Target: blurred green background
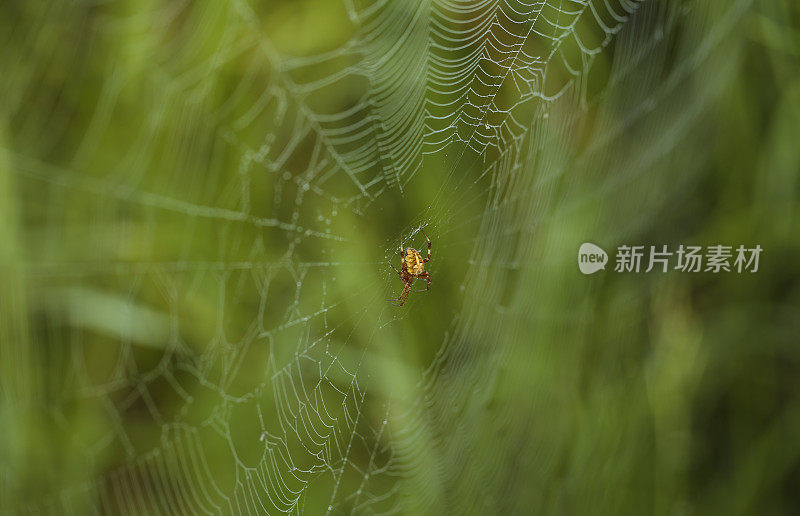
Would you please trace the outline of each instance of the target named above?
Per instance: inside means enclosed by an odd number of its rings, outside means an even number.
[[[790,514],[800,512],[800,227],[800,8],[794,0],[754,1],[461,2],[388,0],[184,1],[137,0],[33,2],[6,0],[0,11],[0,513],[66,514],[324,514]],[[619,245],[759,245],[764,249],[757,273],[579,273],[575,257],[582,242],[593,242],[612,253]],[[424,248],[423,229],[433,242],[431,292],[412,292],[403,308],[390,306],[403,287],[388,263],[399,265],[399,244]]]

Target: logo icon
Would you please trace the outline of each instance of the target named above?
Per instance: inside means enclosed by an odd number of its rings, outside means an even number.
[[[584,243],[579,247],[578,258],[578,265],[581,272],[586,275],[592,274],[604,268],[608,261],[608,255],[603,249],[591,243]]]

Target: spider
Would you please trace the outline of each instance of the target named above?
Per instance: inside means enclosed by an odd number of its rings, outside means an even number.
[[[411,290],[411,285],[414,279],[422,279],[427,281],[427,289],[414,291],[423,292],[430,290],[431,278],[428,272],[423,269],[425,265],[431,258],[431,241],[427,236],[423,230],[421,230],[427,241],[427,258],[423,259],[421,253],[410,247],[404,249],[401,236],[400,249],[400,255],[402,262],[402,271],[398,270],[393,264],[388,263],[397,273],[400,277],[403,283],[403,289],[401,294],[396,299],[388,299],[391,301],[399,301],[399,303],[392,303],[396,306],[402,306]]]

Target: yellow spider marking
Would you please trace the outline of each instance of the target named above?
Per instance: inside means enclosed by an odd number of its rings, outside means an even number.
[[[424,269],[424,264],[423,259],[419,252],[410,247],[406,249],[405,261],[406,269],[409,273],[413,275],[417,275],[421,273]]]

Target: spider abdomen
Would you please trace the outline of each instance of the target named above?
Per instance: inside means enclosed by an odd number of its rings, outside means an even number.
[[[407,248],[404,261],[405,267],[407,272],[412,275],[417,275],[421,273],[424,269],[424,262],[422,257],[419,252],[418,252],[412,248]]]

